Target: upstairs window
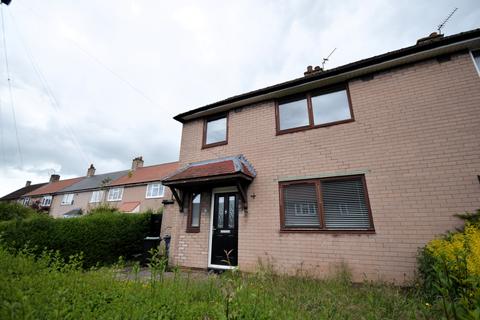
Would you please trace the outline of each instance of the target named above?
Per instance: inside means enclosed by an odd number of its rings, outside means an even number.
[[[40,206],[41,205],[43,207],[50,207],[52,200],[52,196],[44,196],[42,199]]]
[[[160,183],[152,183],[147,185],[146,198],[159,198],[164,196],[164,186]]]
[[[204,123],[203,148],[216,146],[226,144],[227,142],[227,135],[228,129],[227,131],[228,122],[227,115],[221,115],[206,119]]]
[[[311,92],[297,96],[281,100],[277,105],[277,134],[285,133],[348,122],[353,120],[347,89],[344,87],[335,87],[337,88]]]
[[[73,204],[73,200],[74,194],[64,194],[62,198],[61,205],[69,205]]]
[[[93,191],[92,194],[90,201],[90,203],[98,203],[102,201],[104,196],[104,191],[100,190],[101,191]]]
[[[373,223],[365,183],[364,176],[346,176],[341,177],[305,180],[280,183],[281,209],[281,226],[283,230],[290,231],[294,230],[359,231],[373,231]]]
[[[123,192],[123,188],[114,188],[109,190],[107,198],[107,201],[120,201],[122,200]]]

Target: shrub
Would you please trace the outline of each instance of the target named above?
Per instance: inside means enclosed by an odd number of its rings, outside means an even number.
[[[420,278],[420,284],[427,297],[431,300],[440,299],[447,317],[462,318],[477,314],[480,318],[480,226],[474,214],[466,214],[466,224],[462,231],[451,232],[441,238],[430,241],[425,247],[421,249],[418,258],[418,262]]]
[[[150,216],[146,214],[140,214],[132,215],[116,213],[100,213],[93,215],[89,215],[73,219],[55,219],[45,216],[41,216],[23,220],[14,220],[0,223],[0,233],[6,245],[16,251],[27,246],[32,247],[34,252],[38,254],[45,248],[59,251],[64,258],[83,252],[84,256],[84,266],[88,267],[100,264],[111,264],[118,260],[119,255],[128,258],[143,251],[143,239],[148,235]]]
[[[5,221],[15,219],[24,219],[33,215],[37,214],[37,212],[31,208],[27,207],[24,206],[16,202],[0,202],[0,221]]]

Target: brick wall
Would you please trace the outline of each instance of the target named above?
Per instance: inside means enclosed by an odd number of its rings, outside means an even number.
[[[248,213],[241,212],[239,216],[239,267],[244,270],[254,270],[259,260],[269,260],[279,272],[293,273],[301,269],[320,276],[334,269],[341,263],[346,263],[352,271],[355,280],[360,281],[365,278],[402,282],[413,278],[415,267],[415,256],[418,248],[434,237],[461,224],[452,214],[480,208],[480,186],[477,176],[480,172],[480,79],[469,54],[455,54],[450,61],[439,63],[434,59],[376,74],[371,81],[353,80],[349,84],[355,122],[276,136],[274,103],[268,102],[229,112],[229,139],[227,145],[201,150],[203,120],[194,120],[184,124],[181,144],[180,167],[186,163],[243,153],[256,169],[257,176],[247,192],[257,196],[250,199]],[[278,180],[286,176],[303,176],[364,170],[376,233],[370,235],[308,233],[280,233]],[[208,260],[209,218],[210,210],[202,211],[201,232],[196,234],[186,233],[186,213],[180,214],[175,204],[167,207],[163,229],[171,230],[172,240],[171,261],[183,266],[206,268]]]

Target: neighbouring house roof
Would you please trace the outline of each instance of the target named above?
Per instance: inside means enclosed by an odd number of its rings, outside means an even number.
[[[18,199],[23,196],[47,184],[48,183],[41,183],[39,184],[35,184],[23,187],[0,198],[0,202],[2,200],[6,201],[9,200],[14,200]]]
[[[108,173],[95,175],[88,177],[88,176],[81,180],[59,191],[61,193],[81,191],[83,190],[96,189],[104,186],[108,186],[111,182],[119,178],[128,174],[129,173],[128,169],[123,171],[114,172]]]
[[[421,39],[416,45],[411,46],[379,55],[313,74],[235,96],[182,113],[173,118],[181,123],[211,114],[225,111],[251,104],[278,98],[295,93],[305,91],[313,88],[345,81],[383,70],[434,57],[480,46],[480,29],[476,29],[469,31],[460,33],[446,37],[440,36]]]
[[[86,177],[77,177],[79,178],[75,178],[62,180],[51,182],[35,190],[26,194],[26,196],[38,196],[51,194],[56,193],[69,186],[73,185],[73,184],[78,182],[85,178]]]
[[[136,170],[130,171],[126,174],[111,182],[108,186],[116,186],[132,184],[140,184],[155,181],[160,181],[168,175],[178,169],[178,162],[170,162],[172,163],[167,163],[156,165],[137,168]]]
[[[209,160],[191,163],[183,167],[163,180],[161,181],[165,185],[171,185],[196,180],[210,180],[216,177],[231,177],[237,175],[250,180],[256,176],[256,173],[253,167],[243,155],[236,155],[238,156],[233,156]]]
[[[119,211],[124,212],[133,212],[140,204],[140,202],[138,201],[133,201],[131,202],[123,202],[119,207]]]

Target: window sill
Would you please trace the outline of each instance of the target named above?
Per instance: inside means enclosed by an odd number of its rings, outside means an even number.
[[[349,119],[347,119],[328,123],[316,125],[309,126],[305,126],[287,129],[281,130],[277,130],[276,135],[280,135],[285,134],[297,132],[309,130],[318,128],[327,127],[347,123],[354,122],[353,118]]]
[[[162,198],[165,196],[163,195],[159,196],[144,197],[146,198],[144,199],[157,199]]]
[[[186,231],[186,233],[200,233],[200,228],[187,228]]]
[[[224,141],[208,144],[204,144],[202,145],[202,149],[211,148],[211,147],[215,147],[223,145],[226,145],[228,143],[226,140]]]
[[[374,234],[376,233],[374,229],[362,230],[342,229],[344,230],[336,229],[335,230],[329,229],[331,230],[323,229],[317,229],[297,228],[281,228],[279,233],[313,233],[334,234]]]
[[[64,204],[61,204],[61,206],[69,206],[73,204],[74,203],[68,203]]]
[[[115,200],[107,200],[107,202],[118,202],[122,201],[122,199],[119,199]]]

